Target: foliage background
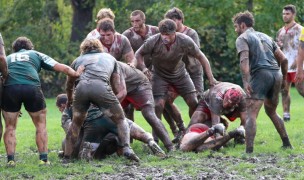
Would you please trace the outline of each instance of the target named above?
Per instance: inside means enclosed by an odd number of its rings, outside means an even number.
[[[78,46],[85,36],[96,26],[95,17],[99,9],[106,7],[111,8],[116,16],[115,22],[116,30],[121,33],[126,29],[130,27],[129,18],[129,14],[136,9],[142,9],[146,14],[146,24],[157,25],[159,21],[163,18],[164,13],[170,8],[175,7],[182,9],[185,15],[185,24],[198,32],[201,42],[201,49],[206,55],[210,62],[215,76],[218,80],[234,82],[234,83],[241,84],[238,61],[234,44],[236,37],[231,19],[235,13],[249,9],[254,13],[256,20],[255,29],[266,33],[272,37],[275,37],[276,32],[283,24],[281,15],[283,6],[291,3],[296,5],[298,11],[297,22],[303,25],[304,19],[304,1],[300,0],[230,0],[223,1],[219,0],[125,0],[34,0],[0,0],[0,31],[6,44],[6,54],[12,53],[10,46],[15,39],[20,36],[26,36],[30,38],[35,45],[35,49],[47,54],[62,63],[69,64],[79,55]],[[47,97],[51,97],[60,92],[64,91],[64,87],[65,75],[52,72],[42,71],[41,73],[42,87]]]

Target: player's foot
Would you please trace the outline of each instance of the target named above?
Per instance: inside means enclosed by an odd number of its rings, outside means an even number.
[[[7,162],[6,167],[15,167],[16,166],[16,162],[13,160],[11,160]]]
[[[40,160],[39,162],[39,166],[47,166],[51,165],[50,161],[46,161]]]
[[[213,134],[216,134],[217,133],[221,135],[224,135],[225,131],[225,127],[222,123],[218,123],[220,124],[217,124],[213,126],[208,130],[213,131]]]
[[[151,140],[150,142],[149,140],[148,146],[153,153],[155,155],[159,157],[165,157],[166,155],[164,151],[159,147],[155,141]]]
[[[283,115],[283,119],[285,122],[290,121],[290,113],[284,113]]]
[[[181,130],[179,131],[178,131],[177,135],[175,137],[172,141],[172,143],[179,143],[185,134],[185,130]]]
[[[241,126],[237,128],[235,134],[234,140],[235,144],[245,144],[245,130],[243,126]]]
[[[61,158],[65,157],[64,156],[64,151],[59,151],[58,153],[58,157]]]
[[[134,161],[139,162],[140,160],[130,147],[124,147],[123,150],[123,155],[128,159]]]
[[[80,159],[87,160],[87,161],[92,160],[93,156],[92,158],[92,153],[93,147],[90,142],[84,142],[83,144],[83,148],[80,153]]]

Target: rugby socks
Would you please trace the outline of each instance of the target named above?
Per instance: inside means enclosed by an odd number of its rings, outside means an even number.
[[[48,154],[49,153],[43,152],[39,154],[39,159],[45,162],[49,161],[48,160]]]
[[[14,153],[13,155],[7,155],[7,162],[11,161],[15,161],[14,157]]]

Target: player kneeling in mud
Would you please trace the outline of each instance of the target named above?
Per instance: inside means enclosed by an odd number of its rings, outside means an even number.
[[[76,147],[74,146],[72,157],[84,159],[88,160],[95,159],[102,159],[106,157],[106,155],[110,155],[116,152],[118,155],[122,155],[122,150],[123,146],[120,142],[118,136],[117,128],[116,124],[101,111],[100,111],[98,107],[91,105],[88,111],[88,115],[83,124]],[[144,142],[149,147],[153,154],[160,157],[164,157],[166,156],[165,152],[161,149],[153,139],[152,135],[144,130],[139,126],[135,123],[128,119],[128,123],[130,128],[130,137],[137,140]],[[67,132],[72,120],[72,112],[71,108],[65,108],[67,99],[66,94],[61,94],[57,96],[57,100],[56,105],[62,113],[62,117],[61,121],[63,129]]]

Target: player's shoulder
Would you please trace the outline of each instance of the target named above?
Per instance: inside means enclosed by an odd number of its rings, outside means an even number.
[[[131,27],[127,29],[121,34],[127,37],[131,36],[132,32],[132,27]]]

